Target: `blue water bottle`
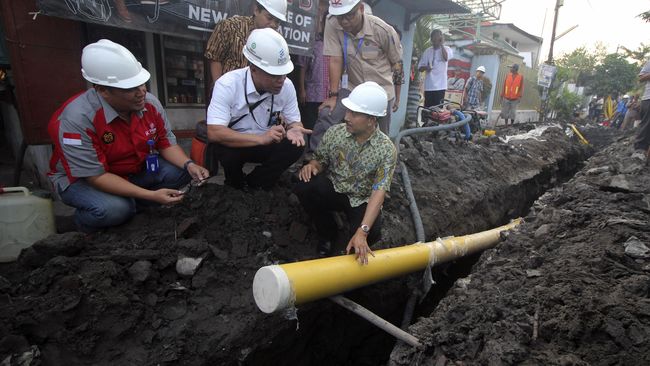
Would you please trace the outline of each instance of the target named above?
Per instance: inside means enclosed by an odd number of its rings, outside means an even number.
[[[154,146],[155,142],[152,138],[146,142],[149,146],[149,153],[146,158],[146,168],[147,172],[152,173],[158,173],[159,169],[159,165],[158,154],[154,152]]]

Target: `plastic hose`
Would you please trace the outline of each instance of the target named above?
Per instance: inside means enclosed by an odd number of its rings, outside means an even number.
[[[416,239],[420,242],[426,241],[422,220],[414,197],[410,180],[407,170],[406,165],[400,161],[401,174],[411,213],[416,233]],[[400,142],[403,137],[413,135],[453,129],[466,125],[468,130],[469,128],[468,124],[472,117],[468,115],[460,121],[451,124],[428,127],[414,128],[400,131],[396,137],[394,142],[397,156],[399,157],[400,147]]]

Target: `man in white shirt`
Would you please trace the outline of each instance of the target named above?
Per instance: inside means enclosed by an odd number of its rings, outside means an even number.
[[[207,113],[208,137],[209,141],[217,144],[217,156],[224,169],[226,184],[238,188],[248,187],[270,189],[285,170],[301,157],[305,145],[304,134],[312,133],[303,127],[300,118],[295,89],[291,81],[285,76],[293,70],[287,44],[283,37],[274,30],[266,28],[252,31],[243,50],[244,55],[249,62],[249,66],[226,73],[215,83],[211,101]],[[248,162],[262,163],[249,174],[245,176],[242,170],[243,165]]]
[[[449,47],[444,45],[444,37],[440,29],[434,29],[431,33],[431,42],[432,46],[425,50],[418,64],[418,71],[426,73],[424,86],[425,96],[425,105],[427,107],[441,104],[444,98],[447,87],[447,79],[448,60],[453,57],[453,50]]]

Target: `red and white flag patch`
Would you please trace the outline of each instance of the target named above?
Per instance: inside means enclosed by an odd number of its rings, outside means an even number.
[[[82,145],[81,134],[77,133],[70,133],[64,132],[63,135],[62,143],[66,145],[74,145],[78,146]]]

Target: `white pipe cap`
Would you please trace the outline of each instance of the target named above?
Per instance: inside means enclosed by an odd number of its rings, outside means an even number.
[[[273,265],[260,268],[255,275],[253,283],[253,293],[256,304],[260,310],[266,313],[272,313],[278,310],[284,309],[292,305],[293,301],[293,296],[290,282],[284,270],[279,265]]]

